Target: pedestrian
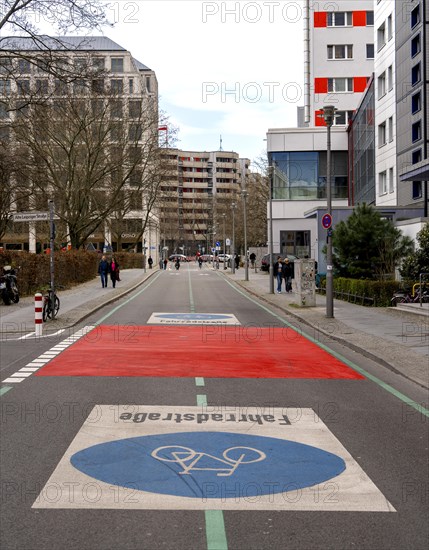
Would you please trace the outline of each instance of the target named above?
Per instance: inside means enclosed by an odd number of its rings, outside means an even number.
[[[235,255],[235,265],[236,269],[239,269],[240,261],[240,257],[237,253],[237,255]]]
[[[198,258],[198,263],[200,270],[202,267],[202,265],[203,261],[200,255]]]
[[[99,263],[98,272],[100,275],[102,285],[102,289],[103,288],[107,287],[107,277],[110,269],[110,265],[108,261],[107,260],[105,255],[103,255]]]
[[[163,262],[164,270],[168,269],[167,268],[168,260],[165,258]]]
[[[113,288],[115,288],[116,284],[116,282],[120,280],[119,275],[119,265],[114,256],[112,256],[112,259],[110,263],[110,276],[112,283]]]
[[[153,261],[153,260],[151,256],[149,256],[148,261],[149,269],[152,269]]]
[[[284,261],[283,270],[283,276],[285,280],[285,290],[287,293],[292,292],[292,266],[290,263],[288,258],[286,257]]]
[[[281,293],[282,282],[283,278],[283,264],[282,260],[280,256],[279,257],[278,255],[277,260],[275,264],[274,263],[273,276],[275,276],[277,280],[277,293]]]
[[[251,267],[253,268],[255,267],[256,255],[254,252],[252,252],[249,257],[251,263]]]

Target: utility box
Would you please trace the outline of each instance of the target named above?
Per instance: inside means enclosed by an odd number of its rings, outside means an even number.
[[[302,307],[312,307],[316,306],[316,296],[315,273],[315,259],[302,259],[300,260],[294,260],[294,266],[295,270],[294,277],[298,304]]]

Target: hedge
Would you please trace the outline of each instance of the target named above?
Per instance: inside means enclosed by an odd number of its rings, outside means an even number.
[[[18,269],[18,284],[21,296],[33,295],[36,291],[47,289],[50,283],[50,254],[35,254],[24,252],[5,251],[0,253],[0,271],[6,264]],[[73,250],[69,251],[56,251],[54,257],[55,273],[55,284],[67,288],[91,280],[97,275],[101,253],[80,250]],[[143,254],[122,252],[114,255],[121,269],[134,268],[143,268]]]

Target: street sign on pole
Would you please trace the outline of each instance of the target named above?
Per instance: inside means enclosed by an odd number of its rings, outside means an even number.
[[[20,212],[14,213],[12,217],[14,222],[19,222],[40,221],[46,221],[50,219],[50,212],[33,212]]]
[[[331,214],[327,213],[322,218],[322,225],[325,229],[329,229],[331,227],[332,223],[332,218]]]

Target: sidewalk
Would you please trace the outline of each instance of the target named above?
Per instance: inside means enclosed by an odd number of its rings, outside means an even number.
[[[314,338],[323,341],[323,336],[328,336],[338,341],[424,387],[429,389],[429,304],[423,304],[422,308],[417,304],[407,304],[408,308],[370,308],[334,299],[334,319],[326,319],[326,298],[322,295],[316,294],[316,307],[300,307],[295,293],[270,294],[269,273],[249,269],[249,281],[245,281],[245,268],[240,268],[232,275],[230,269],[218,271],[248,292],[310,326],[307,333]]]
[[[244,281],[245,272],[243,267],[233,274],[228,270],[219,269],[218,273],[259,299],[277,307],[285,313],[305,323],[310,328],[305,332],[322,343],[327,336],[336,340],[424,387],[429,389],[429,304],[422,308],[417,304],[408,305],[410,311],[402,311],[398,308],[369,308],[338,300],[334,300],[334,319],[326,319],[326,298],[321,295],[316,295],[316,307],[304,308],[299,306],[296,293],[269,294],[269,273],[249,270],[249,281]],[[157,268],[151,270],[133,269],[121,270],[121,279],[116,288],[102,288],[98,277],[77,287],[59,292],[61,303],[60,313],[57,319],[48,322],[44,327],[44,334],[52,334],[59,330],[71,327],[99,309],[136,289],[147,279],[158,272]],[[19,305],[5,306],[0,303],[0,338],[4,340],[23,336],[34,331],[34,297],[27,297],[20,300]]]

